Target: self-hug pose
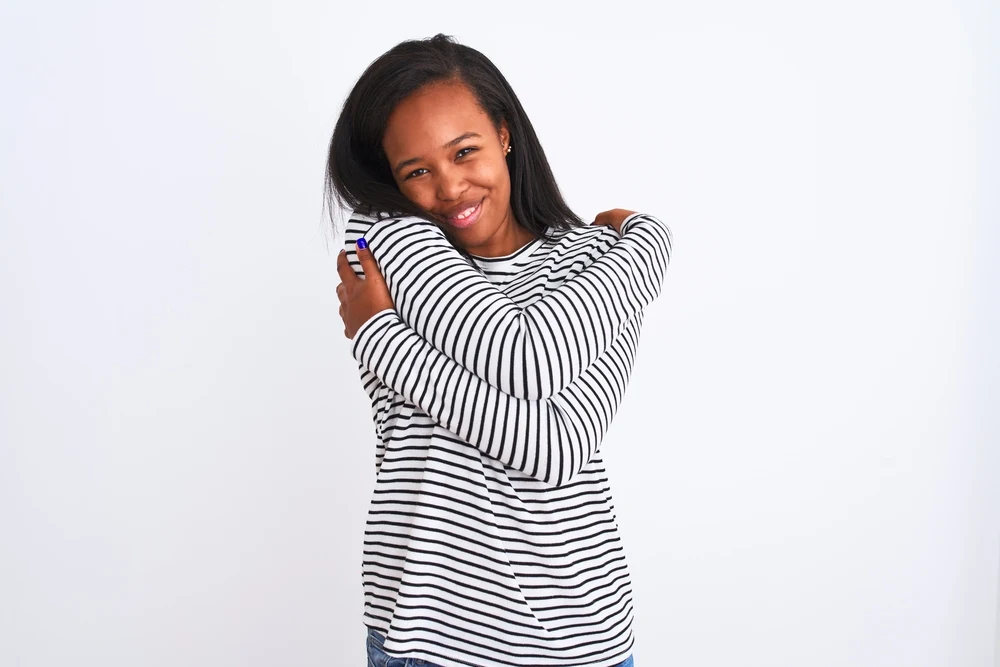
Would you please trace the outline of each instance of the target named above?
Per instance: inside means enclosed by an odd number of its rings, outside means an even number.
[[[672,231],[654,216],[618,209],[602,213],[588,226],[563,201],[534,130],[506,79],[482,53],[441,36],[400,43],[371,64],[348,96],[332,137],[328,167],[330,194],[353,211],[338,260],[340,311],[371,404],[376,436],[376,479],[365,530],[362,576],[369,665],[388,667],[631,666],[634,638],[631,582],[600,446],[626,390],[636,356],[644,309],[659,295],[672,250]]]

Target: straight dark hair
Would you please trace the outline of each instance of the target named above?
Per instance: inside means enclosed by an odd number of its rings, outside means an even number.
[[[506,157],[511,181],[511,207],[518,222],[537,236],[546,236],[551,229],[563,230],[586,225],[564,201],[535,132],[520,102],[504,76],[488,58],[473,48],[460,44],[452,37],[440,33],[429,39],[404,41],[392,48],[369,65],[348,95],[332,135],[326,172],[326,202],[332,211],[335,204],[377,217],[411,215],[434,221],[399,191],[382,147],[382,141],[390,115],[400,102],[425,85],[443,81],[459,81],[469,88],[498,131],[502,120],[507,122],[513,149]],[[458,248],[468,259],[470,253]]]

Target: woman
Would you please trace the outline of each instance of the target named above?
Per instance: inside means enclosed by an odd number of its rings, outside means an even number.
[[[502,74],[480,53],[442,36],[400,43],[366,69],[346,100],[332,137],[328,167],[329,192],[353,210],[338,260],[340,312],[372,406],[376,435],[376,485],[368,516],[362,567],[369,662],[375,665],[503,666],[524,665],[613,667],[632,664],[632,602],[630,581],[599,446],[625,391],[637,349],[643,309],[659,294],[672,246],[671,231],[654,217],[620,209],[605,212],[589,227],[565,205],[527,116]]]

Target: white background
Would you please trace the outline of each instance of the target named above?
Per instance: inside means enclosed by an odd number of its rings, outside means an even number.
[[[0,8],[0,665],[345,666],[364,664],[360,544],[374,478],[374,440],[369,407],[337,313],[335,257],[340,244],[321,206],[329,136],[345,96],[366,65],[400,40],[446,32],[487,54],[507,76],[531,117],[569,204],[586,219],[615,206],[654,213],[675,230],[675,253],[660,300],[649,308],[633,382],[604,446],[635,585],[638,666],[1000,666],[997,611],[1000,598],[1000,272],[998,4],[989,2],[674,3],[661,6],[456,3],[18,2]]]

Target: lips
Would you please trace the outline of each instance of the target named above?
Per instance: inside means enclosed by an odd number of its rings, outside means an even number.
[[[448,213],[443,216],[447,223],[458,228],[465,228],[470,226],[478,220],[482,211],[482,204],[484,199],[463,202],[450,209]]]

